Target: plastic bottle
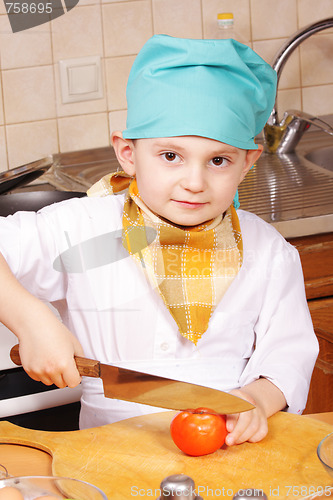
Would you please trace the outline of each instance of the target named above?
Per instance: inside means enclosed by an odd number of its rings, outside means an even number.
[[[217,16],[217,25],[216,34],[215,38],[221,39],[225,39],[232,38],[242,43],[246,43],[245,39],[235,30],[234,23],[234,18],[233,13],[218,13]]]
[[[217,15],[217,38],[223,39],[234,38],[235,38],[234,27],[234,17],[232,13],[220,13],[218,14]]]

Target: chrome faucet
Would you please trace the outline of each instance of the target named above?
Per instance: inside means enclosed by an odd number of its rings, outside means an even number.
[[[275,105],[264,129],[265,148],[267,152],[283,154],[293,152],[304,132],[309,128],[311,124],[320,128],[333,136],[333,128],[317,117],[311,115],[303,112],[292,110],[285,112],[283,119],[279,121],[275,102]],[[292,35],[280,49],[276,55],[272,67],[277,73],[277,83],[279,81],[282,70],[292,52],[305,40],[317,32],[333,27],[333,16],[317,22],[301,29]]]

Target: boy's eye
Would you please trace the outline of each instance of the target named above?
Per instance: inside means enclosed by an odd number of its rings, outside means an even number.
[[[228,164],[228,160],[225,158],[221,156],[216,156],[218,157],[214,157],[209,163],[215,166],[226,166]]]
[[[169,162],[174,162],[178,161],[179,158],[178,155],[172,152],[164,152],[162,156]]]

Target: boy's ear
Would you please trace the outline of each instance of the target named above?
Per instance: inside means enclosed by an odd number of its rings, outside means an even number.
[[[263,151],[263,145],[259,144],[258,145],[258,149],[254,150],[248,150],[246,156],[241,178],[241,182],[243,180],[256,161],[258,160],[261,155]]]
[[[133,155],[134,149],[134,145],[132,141],[123,138],[121,131],[114,131],[111,136],[111,142],[115,152],[117,158],[119,163],[125,172],[129,175],[134,176],[135,174],[135,169]]]

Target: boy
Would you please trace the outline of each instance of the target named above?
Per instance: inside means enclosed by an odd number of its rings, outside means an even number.
[[[128,111],[127,130],[112,134],[112,143],[124,173],[108,176],[90,189],[88,198],[72,200],[43,209],[39,214],[21,213],[3,220],[0,226],[0,249],[4,256],[2,260],[0,319],[19,337],[22,364],[32,378],[51,384],[74,386],[80,382],[72,356],[82,354],[101,361],[229,391],[254,403],[256,409],[227,418],[227,445],[260,440],[267,434],[267,417],[283,408],[299,414],[304,409],[311,375],[318,349],[306,302],[301,268],[297,252],[274,229],[254,215],[234,209],[233,202],[238,186],[261,153],[263,147],[255,144],[254,139],[264,125],[274,104],[276,88],[276,73],[249,48],[232,40],[184,40],[161,35],[151,38],[140,52],[132,68],[127,87]],[[158,409],[104,398],[101,380],[84,378],[80,428],[105,424]],[[80,270],[68,256],[69,247],[92,242],[94,264]],[[100,242],[108,235],[114,235],[108,262],[97,259],[105,251]],[[36,297],[54,303],[63,319],[61,324]],[[124,194],[109,195],[127,189]]]

